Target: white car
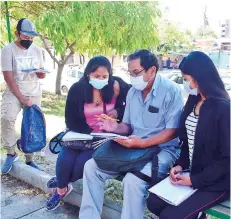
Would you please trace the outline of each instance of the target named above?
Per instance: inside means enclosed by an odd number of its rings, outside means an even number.
[[[68,68],[68,69],[64,74],[62,78],[61,85],[61,92],[63,95],[67,95],[68,92],[71,86],[76,82],[83,76],[84,72],[83,68],[78,66],[76,67],[72,67]]]
[[[174,75],[169,75],[169,77],[168,78],[173,81],[179,85],[182,91],[183,97],[186,98],[188,97],[188,95],[184,89],[183,82],[183,78],[181,74],[172,74]],[[231,97],[231,76],[228,74],[222,74],[220,75],[223,82],[224,82],[225,88],[227,91],[230,97]]]

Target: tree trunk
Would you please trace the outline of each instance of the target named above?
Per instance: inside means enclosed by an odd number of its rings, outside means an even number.
[[[56,79],[56,84],[55,93],[59,95],[61,95],[61,85],[62,73],[64,66],[64,64],[58,64],[58,67]]]
[[[114,53],[112,56],[112,63],[111,64],[113,68],[114,60],[116,55]]]
[[[83,54],[78,55],[80,56],[80,63],[82,66],[85,62],[85,58]]]
[[[82,55],[83,61],[83,66],[85,63],[85,57],[86,56]]]

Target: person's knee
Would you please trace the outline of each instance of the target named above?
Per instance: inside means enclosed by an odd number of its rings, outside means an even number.
[[[72,182],[74,182],[82,178],[83,176],[83,170],[86,162],[92,158],[91,153],[89,153],[81,152],[83,153],[79,155],[76,160],[74,166],[74,170],[72,174],[71,181]]]
[[[19,111],[20,113],[20,108],[17,108],[19,107],[10,103],[9,104],[7,103],[8,104],[3,104],[1,109],[1,120],[2,124],[4,122],[15,125],[14,124],[17,118]]]
[[[7,114],[2,114],[1,117],[1,121],[2,131],[11,129],[12,128],[14,129],[15,128],[15,124],[16,118],[14,118],[11,116]]]
[[[84,175],[88,178],[89,178],[96,172],[95,170],[97,165],[96,164],[94,160],[95,159],[91,159],[87,161],[84,166]]]
[[[123,180],[123,188],[125,189],[138,190],[142,188],[143,188],[143,183],[145,188],[146,182],[142,180],[133,174],[131,173],[127,173]]]

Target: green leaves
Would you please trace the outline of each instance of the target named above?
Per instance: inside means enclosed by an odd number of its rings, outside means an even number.
[[[157,3],[155,2],[116,1],[96,2],[91,1],[87,2],[80,2],[76,1],[72,2],[67,1],[63,2],[58,1],[32,2],[9,2],[9,10],[11,18],[11,22],[13,30],[19,18],[26,17],[34,21],[37,28],[40,34],[50,40],[57,53],[63,55],[68,51],[68,46],[75,42],[75,44],[71,49],[80,53],[87,52],[91,55],[99,54],[111,55],[113,50],[120,54],[132,51],[139,48],[146,48],[152,46],[156,46],[158,42],[156,27],[157,26],[156,19],[160,14]],[[1,17],[4,21],[4,10],[2,10]],[[0,28],[5,29],[2,23]]]
[[[192,36],[190,31],[188,30],[180,30],[180,28],[175,23],[171,22],[166,19],[162,19],[161,21],[160,19],[160,24],[159,26],[158,33],[160,41],[160,44],[157,49],[158,49],[159,52],[163,52],[165,53],[178,51],[179,52],[188,50],[192,48],[192,43],[191,45],[192,40]]]
[[[39,29],[39,32],[50,40],[51,40],[57,52],[63,55],[66,52],[67,42],[70,44],[76,41],[76,45],[72,48],[78,52],[87,52],[91,55],[99,54],[108,54],[115,50],[117,53],[121,54],[125,52],[130,52],[138,48],[146,48],[157,44],[155,17],[158,16],[159,11],[157,8],[156,3],[144,2],[67,2],[66,10],[62,10],[61,5],[62,7],[63,2],[56,2],[54,10],[48,10],[41,14],[36,23]]]

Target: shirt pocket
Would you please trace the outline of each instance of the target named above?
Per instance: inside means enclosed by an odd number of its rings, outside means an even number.
[[[163,116],[162,111],[158,110],[160,111],[158,113],[154,113],[147,111],[147,112],[143,114],[143,122],[145,127],[148,128],[157,128],[161,126],[164,122],[164,120]]]

